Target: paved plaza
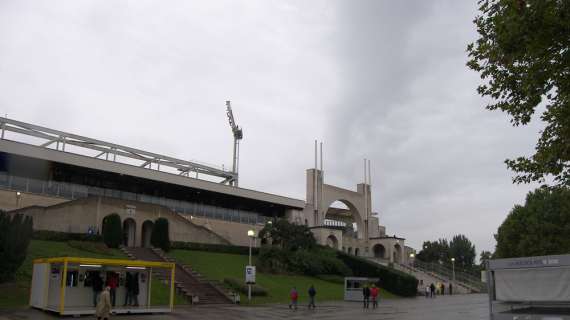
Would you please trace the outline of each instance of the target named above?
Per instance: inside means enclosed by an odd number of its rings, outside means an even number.
[[[366,319],[393,319],[404,320],[419,319],[423,320],[440,319],[468,320],[483,319],[489,319],[487,295],[457,295],[453,296],[439,296],[433,300],[424,298],[384,300],[376,310],[371,309],[363,310],[361,303],[341,302],[329,302],[318,304],[316,310],[309,310],[303,305],[296,311],[291,310],[285,305],[274,305],[250,307],[236,306],[219,306],[179,307],[173,314],[151,315],[128,315],[112,317],[116,319],[132,320],[137,319],[151,320],[186,319],[206,320],[256,319],[326,319],[330,320],[343,319],[361,320]],[[31,309],[21,309],[17,310],[0,310],[0,320],[17,320],[32,319],[37,320],[58,319],[59,317],[43,312]],[[92,319],[95,317],[82,317],[82,319]]]

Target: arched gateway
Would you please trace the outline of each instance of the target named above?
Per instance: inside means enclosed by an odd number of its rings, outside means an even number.
[[[323,180],[323,170],[309,169],[306,172],[306,203],[305,208],[300,215],[291,218],[291,221],[304,221],[312,231],[318,243],[344,251],[349,254],[354,255],[399,263],[405,263],[404,246],[404,239],[385,235],[385,227],[379,225],[378,215],[372,215],[371,188],[370,184],[364,183],[357,184],[356,191],[325,184]]]

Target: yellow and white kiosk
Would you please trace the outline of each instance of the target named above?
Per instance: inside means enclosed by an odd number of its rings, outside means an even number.
[[[115,292],[115,306],[111,311],[115,313],[165,313],[173,311],[174,295],[175,263],[132,260],[82,258],[76,257],[58,257],[56,258],[36,259],[33,263],[33,273],[30,297],[30,306],[39,309],[55,312],[61,315],[91,315],[95,313],[94,300],[95,291],[93,287],[95,280],[104,285],[112,278],[117,285]],[[162,269],[164,274],[169,274],[169,305],[151,305],[152,273],[154,269]],[[129,299],[136,302],[125,305],[127,290],[127,283],[133,283],[136,281],[138,292],[135,299]]]

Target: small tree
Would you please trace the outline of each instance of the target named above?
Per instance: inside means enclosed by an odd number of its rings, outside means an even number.
[[[158,218],[155,222],[151,235],[151,245],[155,247],[160,248],[165,251],[170,251],[169,226],[169,221],[165,218]]]
[[[301,249],[310,250],[316,246],[316,241],[310,229],[304,225],[293,224],[284,219],[280,219],[271,224],[267,224],[259,233],[259,237],[266,242],[266,240],[271,239],[272,244],[289,251],[294,251]]]
[[[28,246],[30,241],[33,229],[32,218],[17,214],[12,217],[4,212],[0,212],[0,283],[13,279],[15,272],[25,260]]]
[[[121,219],[119,215],[115,213],[108,215],[103,219],[102,231],[104,243],[110,248],[118,248],[121,243],[122,237],[122,230]]]
[[[473,267],[474,265],[476,254],[475,246],[472,243],[465,235],[455,235],[450,242],[449,246],[449,250],[450,258],[455,258],[455,262],[457,266],[461,266],[464,268],[469,269]]]

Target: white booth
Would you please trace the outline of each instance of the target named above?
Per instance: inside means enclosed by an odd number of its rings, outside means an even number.
[[[487,280],[489,296],[489,304],[490,312],[494,319],[501,319],[501,314],[505,314],[512,318],[512,314],[556,314],[570,311],[570,255],[554,255],[550,256],[544,256],[517,258],[489,260],[487,268]]]
[[[94,305],[97,300],[97,293],[94,287],[106,286],[111,282],[116,283],[115,296],[115,305],[111,311],[117,313],[158,313],[171,312],[173,308],[174,296],[174,275],[175,265],[171,263],[130,260],[61,257],[34,260],[32,281],[30,297],[30,306],[43,310],[55,312],[61,315],[91,315],[95,313]],[[170,287],[168,305],[155,306],[151,305],[152,269],[166,269],[170,275],[169,283]],[[131,293],[127,302],[127,287],[136,288],[136,295]]]
[[[363,290],[364,286],[371,287],[374,283],[374,285],[379,286],[379,278],[355,277],[345,277],[344,284],[344,301],[363,301],[364,297],[363,294]]]

